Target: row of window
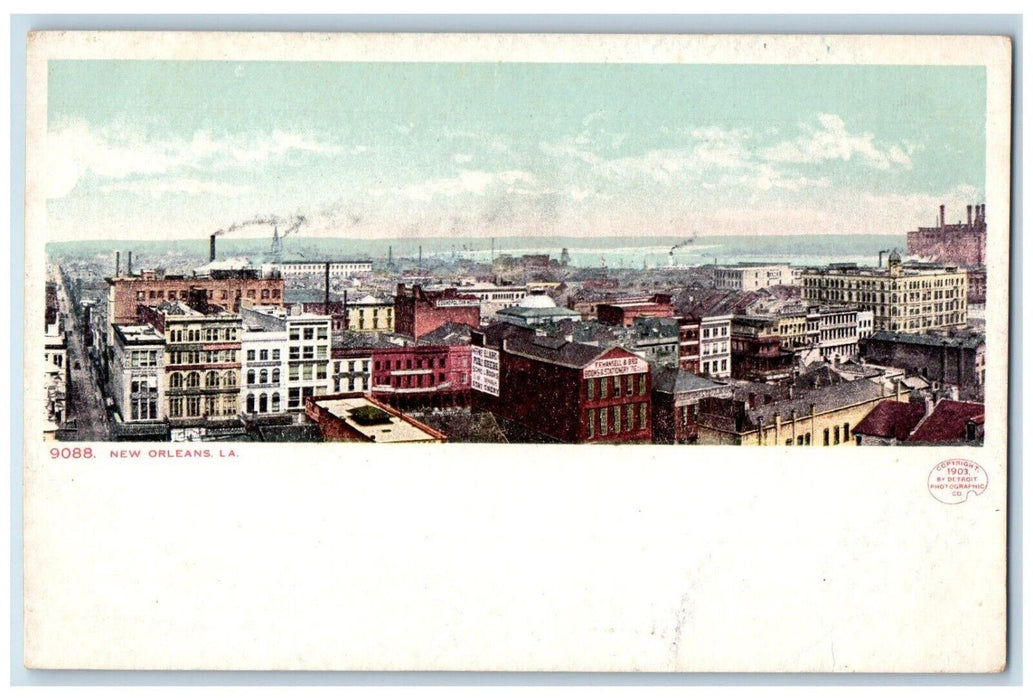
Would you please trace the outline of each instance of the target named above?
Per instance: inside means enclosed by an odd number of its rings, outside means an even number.
[[[842,423],[842,431],[839,425],[833,426],[830,433],[830,428],[825,428],[823,432],[823,445],[826,446],[844,444],[850,443],[850,426],[849,422]],[[811,432],[796,436],[795,444],[798,446],[807,446],[811,444]],[[794,439],[791,437],[785,440],[785,445],[790,446],[794,445]]]
[[[261,349],[257,351],[257,355],[255,349],[248,349],[246,355],[247,361],[251,362],[258,361],[267,361],[271,360],[276,361],[280,359],[281,351],[277,348],[272,349]]]
[[[723,359],[719,361],[717,360],[702,362],[701,366],[702,374],[706,375],[709,374],[714,374],[723,373],[728,371],[728,359]]]
[[[224,372],[210,371],[203,373],[204,388],[231,388],[237,386],[237,377],[235,371],[229,370]],[[169,389],[189,388],[201,388],[202,373],[197,371],[183,373],[179,372],[173,372],[169,374]]]
[[[327,379],[328,374],[328,365],[325,363],[316,363],[314,364],[307,364],[293,365],[288,368],[288,379],[291,381],[310,381],[314,379],[319,380]]]
[[[256,394],[248,394],[245,401],[245,412],[251,414],[258,413],[262,414],[267,413],[278,413],[281,409],[281,398],[279,392],[273,392],[270,394],[264,392]]]
[[[702,337],[705,339],[715,337],[724,337],[729,335],[729,326],[720,326],[718,327],[704,327],[702,330]]]
[[[182,351],[174,350],[169,352],[169,365],[194,364],[227,364],[237,362],[237,350],[230,350],[191,351]]]
[[[295,360],[328,359],[329,355],[329,350],[327,345],[317,345],[315,346],[308,345],[304,346],[289,346],[289,360]]]
[[[149,351],[133,351],[129,353],[130,367],[136,368],[145,367],[157,367],[159,364],[159,351],[155,350]]]
[[[173,397],[169,399],[169,418],[197,418],[205,416],[209,417],[232,416],[239,414],[239,406],[236,396],[199,396]]]
[[[289,340],[308,340],[319,339],[324,340],[328,338],[328,325],[322,325],[318,326],[307,326],[303,327],[293,326],[289,329]]]
[[[261,385],[270,384],[279,384],[281,372],[279,368],[274,368],[271,372],[265,368],[257,372],[253,369],[247,371],[246,378],[246,382],[248,386],[257,384]]]
[[[589,409],[587,413],[586,425],[589,438],[642,430],[648,427],[648,403],[643,402],[620,405],[598,409]]]
[[[236,341],[239,336],[239,328],[232,326],[225,327],[191,328],[184,329],[178,328],[170,330],[169,339],[171,343],[190,342],[221,342]]]
[[[445,357],[433,358],[424,358],[420,357],[415,359],[411,358],[388,360],[377,360],[373,363],[375,371],[397,369],[433,369],[435,365],[439,368],[444,368],[446,364]]]
[[[644,396],[646,392],[647,378],[647,373],[640,373],[609,377],[596,378],[587,380],[587,400],[594,400],[597,396],[601,399],[606,399],[611,396],[616,397],[637,395]]]

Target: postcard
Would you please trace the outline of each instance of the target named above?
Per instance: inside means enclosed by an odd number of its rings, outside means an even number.
[[[26,157],[24,564],[24,663],[32,669],[167,669],[780,672],[1001,672],[1006,664],[1011,41],[997,36],[700,36],[41,32],[29,36]]]

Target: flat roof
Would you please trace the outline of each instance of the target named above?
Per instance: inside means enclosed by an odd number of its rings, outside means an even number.
[[[348,427],[377,443],[395,443],[437,441],[443,439],[442,435],[410,418],[361,396],[351,397],[313,400],[318,406],[345,423]],[[356,419],[356,412],[363,409],[376,415],[380,420],[374,422]]]

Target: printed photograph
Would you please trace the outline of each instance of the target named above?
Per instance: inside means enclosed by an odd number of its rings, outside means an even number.
[[[45,438],[59,441],[164,442],[424,442],[807,446],[982,444],[987,353],[985,319],[988,228],[1008,225],[986,207],[987,80],[984,66],[614,64],[584,63],[85,60],[51,60],[47,70],[46,178]]]

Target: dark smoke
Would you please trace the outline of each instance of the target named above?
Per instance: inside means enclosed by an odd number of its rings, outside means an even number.
[[[670,253],[671,255],[677,250],[693,243],[695,239],[695,233],[692,236],[678,243],[671,248]]]
[[[219,236],[226,234],[248,227],[258,225],[275,225],[288,224],[288,228],[284,232],[281,237],[297,231],[301,226],[307,222],[307,218],[303,215],[299,214],[285,219],[275,215],[263,217],[257,216],[241,222],[237,222],[223,229],[219,229],[210,235]]]

